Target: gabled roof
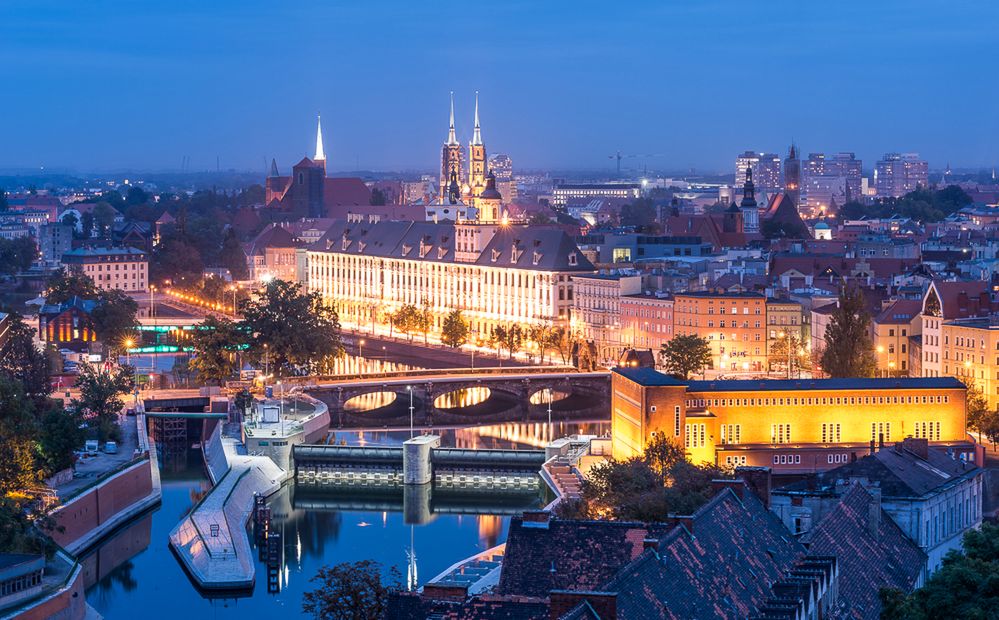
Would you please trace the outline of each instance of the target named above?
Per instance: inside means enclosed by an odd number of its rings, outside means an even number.
[[[614,579],[602,587],[603,591],[617,592],[618,619],[662,618],[681,620],[708,618],[746,618],[771,597],[771,585],[783,578],[805,552],[804,547],[795,540],[783,524],[744,486],[740,497],[730,488],[724,489],[690,518],[689,524],[676,527],[659,542],[657,553],[648,552],[618,572]]]
[[[922,498],[952,485],[958,480],[976,476],[982,471],[974,465],[958,459],[953,459],[936,449],[929,450],[924,443],[922,454],[909,448],[907,443],[920,441],[909,439],[878,451],[855,461],[774,490],[774,494],[803,494],[816,493],[820,494],[835,493],[837,484],[855,478],[864,479],[879,486],[882,498]]]
[[[644,551],[644,539],[658,537],[670,528],[666,525],[649,525],[637,522],[585,521],[551,519],[544,528],[518,518],[512,518],[497,592],[506,595],[545,597],[553,590],[595,590],[614,577],[618,570],[636,558]]]
[[[804,536],[803,541],[811,554],[835,555],[839,562],[839,598],[846,617],[858,620],[877,620],[881,610],[879,595],[880,588],[894,588],[907,593],[916,588],[927,559],[925,553],[909,538],[879,506],[872,506],[876,501],[861,485],[853,485],[829,514]],[[872,515],[877,521],[871,524]]]
[[[991,309],[991,283],[983,281],[949,281],[933,280],[924,297],[924,312],[929,301],[934,294],[939,300],[942,319],[947,320],[977,316],[987,316]]]
[[[907,324],[911,322],[913,318],[920,314],[922,307],[922,301],[910,299],[898,299],[892,303],[873,319],[875,323],[882,324]]]
[[[265,248],[283,248],[296,247],[298,244],[296,237],[289,231],[280,225],[272,223],[263,229],[246,247],[247,256],[262,255]]]

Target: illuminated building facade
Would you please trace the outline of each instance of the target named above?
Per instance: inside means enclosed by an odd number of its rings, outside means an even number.
[[[943,327],[945,323],[962,319],[981,318],[987,317],[994,311],[999,309],[999,305],[992,298],[990,284],[983,281],[960,281],[950,282],[933,280],[923,297],[921,315],[922,349],[921,371],[924,377],[939,377],[950,373],[944,370],[945,366],[953,369],[952,362],[946,365],[943,353],[944,341]]]
[[[793,143],[790,147],[788,155],[784,162],[784,192],[793,202],[795,206],[800,205],[801,173],[801,161],[798,156],[796,148]]]
[[[621,297],[620,305],[622,338],[629,347],[637,349],[649,349],[657,356],[662,346],[673,337],[673,315],[674,299],[662,293],[654,295],[625,295]]]
[[[62,261],[67,267],[90,277],[99,290],[120,290],[126,292],[146,291],[148,276],[148,256],[146,252],[129,247],[121,248],[77,248],[63,255]]]
[[[648,368],[615,368],[612,373],[612,441],[614,458],[621,459],[641,454],[653,433],[663,433],[684,447],[693,462],[709,462],[724,466],[768,466],[777,474],[799,474],[832,469],[871,452],[872,445],[892,444],[909,436],[928,439],[930,446],[950,448],[962,459],[976,460],[975,445],[967,439],[965,424],[966,386],[953,377],[932,378],[680,381]]]
[[[764,371],[767,361],[766,322],[766,298],[763,294],[748,292],[686,292],[676,293],[673,310],[675,335],[695,335],[709,340],[714,368],[734,371],[753,372]]]
[[[878,197],[898,197],[913,191],[918,187],[928,187],[928,163],[920,158],[918,153],[888,153],[875,165],[875,189]]]
[[[621,320],[621,295],[631,295],[641,292],[641,275],[620,275],[586,274],[573,276],[574,310],[573,314],[575,326],[584,340],[593,342],[597,349],[598,359],[607,361],[618,359],[623,351],[626,338]]]
[[[771,153],[759,153],[747,151],[736,158],[736,166],[735,187],[744,186],[749,177],[747,170],[751,173],[751,177],[755,182],[757,188],[763,193],[770,194],[779,190],[781,186],[781,160],[779,155]]]
[[[999,319],[994,315],[985,317],[944,322],[941,329],[942,339],[942,374],[955,376],[963,381],[972,382],[982,391],[988,402],[989,408],[995,410],[999,404]]]
[[[569,202],[579,202],[597,198],[604,198],[632,200],[641,196],[641,185],[636,183],[607,183],[603,184],[557,184],[553,190],[552,207],[563,212]]]
[[[568,325],[573,301],[572,275],[590,272],[594,269],[567,235],[558,229],[471,222],[406,222],[400,221],[352,222],[337,220],[307,252],[308,290],[320,293],[325,300],[336,305],[342,321],[362,325],[388,322],[383,318],[407,304],[431,312],[432,332],[439,331],[445,316],[453,310],[461,310],[470,327],[473,338],[488,337],[496,327],[517,323],[523,326],[543,322]]]
[[[871,327],[877,362],[878,376],[917,376],[911,374],[909,362],[911,336],[918,335],[921,327],[920,314],[922,304],[919,300],[897,299],[872,319]]]

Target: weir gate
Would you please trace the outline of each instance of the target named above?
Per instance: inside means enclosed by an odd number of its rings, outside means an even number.
[[[293,448],[294,476],[296,483],[318,487],[387,488],[430,484],[435,490],[476,491],[488,490],[537,493],[542,483],[538,474],[545,460],[545,450],[476,450],[456,448],[441,448],[439,436],[427,435],[408,440],[401,446],[371,447],[317,445],[298,445]]]

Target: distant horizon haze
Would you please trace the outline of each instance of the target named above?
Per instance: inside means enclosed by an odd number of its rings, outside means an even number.
[[[801,153],[854,151],[868,170],[885,152],[919,152],[932,168],[988,169],[999,163],[999,82],[993,79],[999,4],[904,1],[817,3],[720,1],[619,3],[575,2],[476,4],[444,1],[428,7],[401,2],[339,3],[195,2],[188,0],[137,3],[6,0],[0,10],[0,81],[7,91],[0,109],[0,168],[145,171],[216,170],[265,171],[273,158],[285,175],[301,157],[313,155],[316,115],[321,112],[329,170],[434,171],[447,133],[449,91],[454,91],[458,139],[466,145],[471,137],[475,90],[479,90],[482,133],[488,152],[510,154],[516,168],[614,172],[619,151],[624,170],[695,170],[704,174],[731,174],[736,156],[747,149],[784,155],[793,139]]]

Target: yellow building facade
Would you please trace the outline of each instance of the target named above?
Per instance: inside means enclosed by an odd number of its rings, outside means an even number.
[[[833,468],[870,452],[872,445],[890,444],[909,436],[929,439],[931,445],[951,447],[963,458],[975,459],[974,445],[968,438],[965,427],[966,386],[952,377],[877,379],[679,381],[653,370],[641,368],[619,368],[612,373],[612,442],[614,458],[627,458],[640,454],[654,433],[665,433],[684,447],[693,462],[711,462],[723,466],[769,466],[777,473],[798,474]]]
[[[675,335],[694,335],[705,338],[709,341],[714,369],[741,372],[760,372],[766,369],[767,363],[766,315],[767,309],[765,296],[757,293],[732,293],[689,292],[675,294],[673,313]]]
[[[965,382],[972,382],[983,391],[991,409],[999,408],[999,323],[989,318],[980,318],[944,322],[941,328],[942,365],[944,374],[952,375]]]

